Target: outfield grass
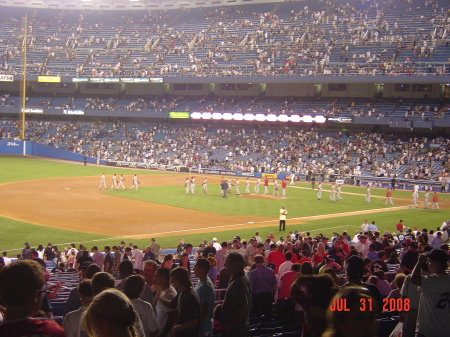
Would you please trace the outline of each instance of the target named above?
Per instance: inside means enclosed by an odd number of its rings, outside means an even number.
[[[277,237],[292,230],[309,231],[314,235],[320,232],[329,237],[334,231],[339,232],[346,230],[352,235],[364,220],[375,221],[380,231],[394,231],[398,219],[403,219],[406,226],[433,229],[450,217],[449,211],[445,209],[438,211],[427,211],[423,209],[403,209],[370,214],[371,210],[384,208],[384,200],[375,196],[384,196],[385,189],[372,189],[372,201],[370,205],[366,204],[364,198],[365,188],[344,186],[343,192],[356,193],[360,195],[343,194],[344,201],[333,203],[329,201],[329,193],[324,190],[322,201],[316,200],[316,196],[307,183],[296,183],[296,186],[305,188],[288,188],[288,198],[284,200],[276,199],[257,199],[233,196],[223,200],[219,195],[219,185],[209,184],[210,194],[204,196],[198,184],[196,195],[185,194],[184,179],[180,176],[180,186],[146,187],[139,188],[139,193],[110,191],[102,192],[145,201],[225,215],[249,215],[271,217],[276,220],[281,205],[285,204],[289,214],[285,233],[279,233],[277,224],[273,228],[259,226],[256,222],[254,228],[200,234],[196,232],[188,235],[182,235],[186,241],[198,246],[204,239],[209,240],[214,236],[220,241],[226,241],[237,235],[244,239],[248,239],[258,230],[264,238],[270,231]],[[16,254],[23,246],[24,242],[30,242],[35,248],[39,243],[45,245],[48,241],[62,249],[70,243],[85,243],[89,247],[93,246],[116,245],[123,239],[143,247],[149,244],[149,239],[113,238],[102,235],[72,231],[31,224],[0,217],[0,250],[9,250],[11,255]],[[99,167],[92,165],[84,167],[79,164],[70,164],[31,158],[0,156],[1,170],[0,183],[55,177],[98,176]],[[137,174],[161,174],[161,172],[102,167],[102,171],[108,174],[116,173]],[[158,242],[165,248],[176,247],[180,234],[174,236],[157,238]],[[331,214],[366,210],[367,214],[336,217]],[[410,198],[412,192],[396,190],[393,198]],[[310,220],[294,219],[309,216],[325,215],[330,214],[327,218]],[[450,200],[450,195],[441,195],[440,200]],[[325,184],[324,189],[329,189]]]
[[[11,182],[20,181],[40,179],[52,177],[66,177],[89,176],[100,176],[99,171],[105,172],[108,176],[115,173],[131,175],[135,173],[141,175],[152,175],[161,174],[161,171],[134,170],[121,168],[113,166],[110,167],[102,166],[100,170],[97,165],[89,165],[85,166],[81,163],[74,164],[49,160],[23,157],[14,157],[0,156],[0,161],[2,173],[0,176],[0,184]],[[168,175],[168,172],[163,173]]]

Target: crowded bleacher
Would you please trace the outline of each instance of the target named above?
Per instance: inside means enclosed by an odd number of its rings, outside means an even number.
[[[30,73],[42,75],[95,76],[114,77],[118,76],[145,77],[157,75],[172,76],[242,76],[254,75],[265,76],[354,76],[443,75],[448,73],[448,15],[445,1],[404,0],[393,2],[389,1],[303,2],[266,3],[223,7],[188,8],[161,10],[124,11],[120,14],[103,11],[37,10],[30,15],[28,64]],[[11,8],[1,13],[0,36],[2,43],[2,73],[20,74],[20,22],[25,10]]]
[[[218,306],[226,310],[229,301],[227,289],[237,277],[228,259],[230,252],[237,253],[243,261],[241,274],[251,282],[250,301],[245,315],[247,324],[240,326],[241,334],[251,336],[297,336],[302,333],[311,336],[320,336],[333,325],[323,317],[315,316],[311,306],[318,306],[325,313],[334,294],[356,286],[364,288],[368,298],[374,301],[370,322],[374,324],[373,336],[388,336],[402,317],[404,335],[414,331],[416,318],[421,325],[421,315],[417,318],[420,293],[415,285],[423,267],[422,283],[429,275],[448,275],[450,221],[445,221],[434,230],[425,228],[420,231],[412,230],[399,221],[394,232],[379,233],[374,223],[368,224],[367,219],[353,237],[347,232],[318,234],[314,237],[307,233],[294,231],[285,236],[275,237],[273,233],[261,236],[259,232],[247,240],[236,236],[220,244],[215,237],[193,245],[180,239],[176,249],[162,248],[154,238],[145,249],[123,241],[114,246],[88,248],[82,244],[59,248],[49,243],[45,246],[26,242],[18,258],[10,259],[5,251],[0,259],[0,299],[7,309],[2,311],[0,331],[8,331],[8,306],[10,300],[4,291],[8,289],[7,281],[2,278],[2,273],[20,261],[37,261],[41,267],[40,272],[45,279],[45,295],[37,317],[49,318],[63,325],[67,336],[75,336],[74,331],[83,331],[85,325],[80,325],[80,315],[73,317],[76,310],[87,311],[94,295],[85,296],[84,280],[90,280],[95,295],[95,278],[104,278],[102,287],[119,289],[132,299],[139,297],[148,303],[153,319],[142,321],[146,336],[164,336],[171,331],[180,329],[175,321],[167,320],[167,313],[176,310],[175,301],[172,306],[160,302],[173,300],[177,292],[186,291],[175,279],[182,269],[188,271],[186,282],[199,292],[200,303],[207,302],[210,307],[206,316],[199,315],[194,306],[190,309],[199,329],[203,329],[202,318],[207,320],[206,328],[208,336],[227,336],[223,319],[211,309]],[[204,289],[198,290],[206,282],[212,298],[205,297]],[[313,329],[310,324],[319,319],[325,324]],[[420,254],[429,258],[425,269]],[[310,280],[322,285],[320,289],[315,289]],[[143,275],[142,280],[135,279],[133,275]],[[326,299],[318,295],[319,290]],[[167,299],[169,289],[172,295]]]

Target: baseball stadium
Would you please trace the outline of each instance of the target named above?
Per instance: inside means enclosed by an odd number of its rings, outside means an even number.
[[[203,336],[389,336],[394,330],[407,336],[411,331],[427,337],[447,332],[441,311],[417,305],[416,312],[430,311],[430,319],[400,324],[398,303],[380,311],[364,333],[354,334],[333,324],[330,312],[311,319],[301,294],[281,297],[284,288],[302,284],[300,268],[288,286],[283,285],[278,263],[269,258],[276,251],[297,256],[293,259],[317,267],[321,262],[335,273],[326,301],[345,292],[341,286],[353,282],[345,259],[317,252],[320,245],[329,253],[337,242],[345,242],[347,260],[356,255],[367,262],[363,282],[378,288],[383,300],[393,298],[379,285],[384,281],[400,297],[404,287],[395,284],[395,279],[420,280],[413,270],[423,254],[431,261],[442,251],[448,256],[448,236],[450,232],[449,160],[450,100],[450,7],[445,0],[348,0],[344,1],[204,0],[194,1],[112,0],[28,1],[0,0],[0,220],[0,269],[25,259],[24,250],[35,252],[50,272],[61,264],[61,272],[51,272],[50,284],[59,284],[48,317],[62,326],[69,292],[78,285],[79,272],[83,264],[67,260],[73,247],[82,251],[119,249],[130,246],[134,273],[140,274],[146,264],[134,254],[161,264],[172,253],[176,266],[184,267],[183,254],[187,254],[189,274],[195,287],[201,279],[194,269],[198,257],[213,258],[218,273],[214,276],[215,302],[228,310],[226,286],[220,286],[219,250],[239,250],[253,290],[245,324],[230,331],[224,320],[210,329],[197,324]],[[269,305],[262,300],[250,274],[273,263],[279,284]],[[381,277],[371,266],[383,251],[399,255]],[[178,320],[172,333],[153,326],[145,336],[191,336],[178,329],[183,322]],[[127,279],[119,275],[120,260],[109,270],[119,285]],[[259,266],[253,252],[260,244],[265,266]],[[144,253],[156,239],[160,247],[151,258]],[[443,270],[430,267],[430,274],[449,274],[447,263]],[[0,317],[9,322],[7,300]],[[411,246],[419,248],[411,266]],[[281,303],[293,301],[288,315]],[[319,285],[324,276],[314,269]],[[46,247],[57,255],[42,255]],[[2,284],[0,271],[0,305],[2,309]],[[214,254],[202,254],[211,245]],[[186,244],[192,245],[194,250],[185,252]],[[293,305],[305,305],[300,313]],[[298,242],[303,249],[291,251]],[[158,295],[151,280],[146,282]]]

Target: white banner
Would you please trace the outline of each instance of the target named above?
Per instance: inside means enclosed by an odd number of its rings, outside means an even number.
[[[2,81],[13,82],[14,78],[14,76],[12,75],[8,75],[0,74],[0,81]]]

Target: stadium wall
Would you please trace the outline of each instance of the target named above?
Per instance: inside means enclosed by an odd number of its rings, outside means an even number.
[[[51,147],[41,144],[33,142],[27,141],[8,141],[0,140],[0,155],[9,155],[38,156],[72,161],[83,162],[84,160],[84,156],[80,154],[73,153],[69,151],[64,150]],[[97,163],[97,159],[90,157],[86,157],[88,163],[94,164]],[[102,164],[107,163],[103,160],[98,163]]]

